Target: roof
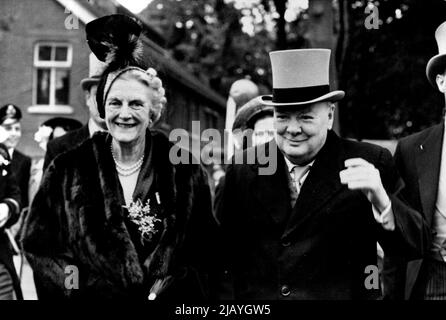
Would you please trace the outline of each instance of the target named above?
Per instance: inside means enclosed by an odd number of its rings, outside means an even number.
[[[145,46],[150,49],[149,55],[155,62],[160,63],[165,71],[166,76],[172,81],[178,82],[182,85],[190,89],[197,95],[211,102],[219,112],[224,112],[226,108],[226,100],[218,93],[185,70],[185,67],[172,58],[167,51],[161,46],[164,42],[164,37],[144,19],[134,14],[119,4],[116,4],[118,13],[125,14],[136,18],[143,23],[145,36],[142,40]],[[75,15],[84,25],[93,20],[99,17],[108,14],[112,12],[103,12],[86,1],[74,0],[54,0]]]

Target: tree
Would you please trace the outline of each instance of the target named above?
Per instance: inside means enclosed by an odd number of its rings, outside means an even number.
[[[167,36],[166,48],[176,60],[184,64],[187,69],[200,79],[225,96],[228,94],[231,83],[240,78],[248,77],[262,87],[264,92],[269,91],[271,81],[268,52],[272,50],[274,45],[273,37],[264,25],[264,21],[255,22],[253,16],[262,16],[265,12],[263,7],[256,6],[243,10],[235,8],[234,3],[221,0],[202,1],[184,0],[166,0],[157,2],[155,0],[143,14]],[[244,31],[241,21],[245,17],[251,17],[254,22],[252,27],[253,31],[251,35]]]
[[[379,139],[398,138],[423,129],[441,120],[444,103],[442,96],[431,87],[425,76],[425,68],[429,59],[438,52],[434,37],[435,28],[445,19],[446,3],[440,0],[430,0],[422,1],[410,0],[384,1],[348,1],[349,28],[348,35],[350,40],[341,71],[340,87],[346,90],[347,95],[340,105],[341,126],[343,135],[359,138],[368,138]],[[379,19],[378,29],[369,28],[364,24],[372,11],[365,12],[367,6],[378,9]]]

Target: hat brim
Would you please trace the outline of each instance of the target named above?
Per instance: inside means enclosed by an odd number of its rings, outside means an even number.
[[[20,119],[16,118],[7,118],[0,123],[2,125],[10,125],[20,122]]]
[[[85,78],[80,81],[81,88],[84,90],[89,90],[91,86],[99,83],[100,79],[101,78]]]
[[[260,97],[260,101],[261,100],[263,104],[271,106],[301,106],[310,104],[318,102],[329,101],[333,102],[341,100],[345,96],[345,92],[341,90],[336,90],[314,99],[306,101],[298,101],[286,103],[281,103],[273,102],[272,99],[272,95],[264,95]]]
[[[432,86],[437,87],[436,82],[436,76],[439,74],[443,74],[446,70],[446,54],[438,54],[430,59],[426,67],[426,75],[428,79]]]

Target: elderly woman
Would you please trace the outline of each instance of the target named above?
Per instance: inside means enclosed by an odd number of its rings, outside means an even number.
[[[179,299],[184,300],[206,298],[213,251],[211,236],[215,234],[209,187],[201,166],[185,164],[173,165],[168,158],[171,145],[163,135],[152,133],[149,129],[159,118],[166,101],[162,84],[154,69],[147,70],[137,55],[141,26],[133,19],[120,15],[111,15],[90,22],[87,26],[87,38],[91,49],[98,59],[109,63],[98,86],[97,100],[99,113],[105,120],[110,133],[98,133],[76,148],[57,157],[49,167],[25,223],[23,246],[34,272],[45,292],[44,297],[89,298]]]

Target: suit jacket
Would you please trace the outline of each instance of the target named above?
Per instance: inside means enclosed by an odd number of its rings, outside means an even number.
[[[11,166],[11,170],[14,172],[20,191],[22,207],[24,208],[28,207],[29,203],[28,195],[31,167],[31,158],[25,155],[17,150],[14,150],[12,155]]]
[[[395,162],[399,172],[404,182],[404,186],[398,196],[409,205],[420,213],[425,220],[428,228],[425,232],[425,251],[427,255],[432,240],[431,236],[434,231],[432,228],[432,222],[435,211],[435,206],[437,197],[444,129],[445,128],[444,121],[442,123],[400,140],[395,151]],[[398,299],[407,298],[418,298],[417,285],[420,271],[423,263],[423,259],[409,260],[399,256],[390,256],[385,258],[384,263],[384,280],[388,288],[386,294],[389,298]]]
[[[52,140],[48,143],[44,161],[43,170],[45,171],[51,162],[56,156],[74,148],[86,140],[90,137],[89,129],[88,124],[78,129],[71,131],[60,137],[56,138]]]
[[[212,257],[214,250],[212,238],[215,233],[216,223],[212,215],[210,192],[205,173],[199,165],[172,165],[169,159],[170,142],[160,134],[147,138],[146,155],[133,196],[134,200],[139,199],[144,203],[150,199],[150,212],[158,212],[158,218],[163,221],[155,224],[159,231],[150,241],[145,250],[141,249],[128,221],[123,192],[110,150],[111,136],[105,133],[96,133],[93,137],[75,148],[57,157],[48,168],[25,222],[22,243],[25,253],[37,279],[44,298],[54,299],[63,298],[93,299],[102,298],[124,298],[146,300],[151,288],[158,291],[158,297],[184,300],[201,299],[208,294],[207,277],[211,269],[210,265],[216,261]],[[70,290],[65,287],[66,276],[65,268],[71,264],[79,269],[79,290]]]
[[[304,184],[295,206],[291,208],[288,172],[283,155],[277,150],[277,171],[271,175],[258,175],[259,164],[233,164],[228,167],[216,212],[225,236],[226,254],[233,278],[235,299],[367,299],[378,298],[380,290],[367,289],[364,284],[367,276],[366,267],[377,264],[376,244],[378,240],[386,252],[403,252],[408,255],[420,256],[421,242],[419,231],[423,222],[419,214],[391,196],[396,225],[396,231],[386,231],[374,219],[371,205],[362,192],[350,190],[340,183],[339,172],[344,169],[344,161],[349,158],[360,157],[374,164],[379,170],[385,187],[389,194],[398,189],[399,183],[390,153],[385,149],[374,145],[343,140],[330,131],[325,144],[317,156]],[[257,153],[257,148],[245,151],[249,160],[249,153]],[[273,140],[272,147],[278,148]]]
[[[5,229],[10,227],[18,221],[20,213],[20,191],[13,172],[12,172],[9,167],[7,176],[0,176],[0,203],[5,203],[8,205],[10,212],[10,217],[5,225],[0,228],[0,263],[4,264],[8,270],[12,278],[15,291],[18,299],[22,299],[22,295],[20,287],[20,283],[16,273],[12,258],[13,254],[13,250],[11,246],[10,241],[5,231]],[[14,199],[19,206],[18,208],[15,203],[10,201],[9,199]]]

